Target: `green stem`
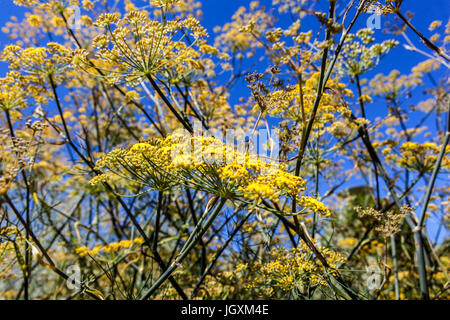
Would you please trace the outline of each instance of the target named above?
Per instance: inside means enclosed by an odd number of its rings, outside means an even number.
[[[325,75],[324,72],[326,63],[326,59],[327,49],[325,49],[324,54],[324,58],[322,61],[322,65],[317,94],[315,98],[314,104],[311,113],[311,115],[301,142],[301,146],[299,150],[295,172],[298,176],[303,159],[308,139],[312,130],[313,125],[314,121],[326,83],[331,75],[331,73],[337,60],[345,40],[349,32],[355,23],[359,15],[362,11],[366,2],[367,1],[362,1],[358,8],[356,13],[349,26],[344,32],[341,37],[340,41],[336,49],[333,59],[326,70]]]
[[[184,127],[187,130],[191,133],[193,133],[193,130],[191,126],[179,113],[172,105],[168,99],[166,97],[152,77],[150,75],[146,75],[147,78],[150,82],[152,86],[161,98],[178,120]]]
[[[429,299],[428,287],[427,282],[425,265],[424,254],[424,250],[423,237],[426,237],[421,232],[421,228],[419,228],[411,217],[407,216],[405,219],[412,231],[413,229],[416,246],[416,251],[421,293],[423,299]],[[366,129],[359,127],[359,134],[371,158],[372,162],[378,166],[381,175],[387,186],[396,205],[400,210],[401,204],[400,200],[395,191],[394,186],[383,166],[370,140],[368,133]]]
[[[192,233],[188,240],[183,247],[178,257],[176,257],[174,262],[170,266],[159,278],[146,293],[142,296],[141,300],[145,300],[149,298],[164,282],[176,269],[191,250],[194,246],[196,242],[200,239],[209,227],[217,216],[227,200],[221,198],[215,208],[206,221],[203,225],[199,222]]]
[[[424,224],[426,213],[427,208],[431,197],[432,191],[442,162],[443,156],[444,158],[446,148],[449,142],[450,136],[450,132],[447,132],[439,154],[434,167],[432,174],[424,199],[423,205],[420,216],[420,220],[419,227],[422,227]]]
[[[251,214],[251,210],[241,221],[230,236],[229,237],[221,248],[215,255],[213,260],[211,261],[194,288],[190,296],[190,300],[191,299],[196,296],[195,295],[200,287],[202,283],[213,267],[215,265],[222,254],[231,242],[234,237],[243,225],[247,220]]]
[[[395,296],[396,300],[400,300],[399,277],[398,279],[398,262],[397,258],[396,245],[395,236],[391,234],[390,238],[391,244],[391,252],[393,261],[394,273],[394,280]]]
[[[405,24],[418,35],[425,44],[428,47],[434,51],[440,56],[448,61],[450,61],[450,57],[445,53],[438,47],[428,39],[424,36],[404,17],[398,9],[396,13]]]

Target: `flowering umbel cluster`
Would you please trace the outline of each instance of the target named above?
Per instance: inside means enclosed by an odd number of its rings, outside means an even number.
[[[96,168],[100,170],[107,169],[105,173],[95,177],[90,182],[94,184],[109,180],[112,174],[131,181],[136,181],[154,190],[166,191],[181,185],[213,194],[226,199],[239,200],[255,200],[259,202],[265,199],[278,202],[283,198],[295,199],[304,209],[291,214],[304,214],[315,212],[328,217],[331,213],[329,209],[322,203],[311,197],[301,194],[306,190],[305,183],[303,179],[288,172],[276,162],[265,161],[256,155],[237,151],[233,146],[228,146],[216,138],[175,134],[162,139],[157,139],[146,142],[140,142],[124,149],[117,149],[108,154],[97,162]]]
[[[143,78],[158,75],[169,81],[176,82],[192,75],[195,70],[201,72],[206,68],[202,56],[206,54],[217,53],[217,49],[207,45],[203,38],[207,36],[206,31],[195,18],[191,17],[179,20],[151,20],[145,11],[133,11],[125,14],[121,19],[118,13],[107,13],[100,15],[94,25],[105,30],[95,37],[92,44],[95,49],[96,60],[94,63],[95,67],[101,70],[112,84],[123,81],[130,83],[138,83]],[[93,66],[86,60],[87,56],[86,51],[78,50],[73,53],[73,61],[89,71]],[[190,45],[186,43],[185,39],[189,39]]]
[[[297,296],[305,292],[306,286],[325,287],[329,285],[329,276],[336,273],[336,267],[346,259],[340,254],[332,251],[327,248],[318,248],[326,259],[329,264],[329,270],[323,273],[320,267],[311,255],[307,246],[303,245],[289,250],[285,248],[275,248],[267,255],[267,261],[258,261],[251,265],[246,264],[237,266],[237,271],[246,277],[245,283],[246,289],[255,291],[257,295],[264,297],[275,298],[279,296],[280,292],[290,292],[293,296]]]

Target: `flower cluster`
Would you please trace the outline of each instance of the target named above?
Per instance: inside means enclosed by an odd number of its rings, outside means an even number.
[[[411,207],[403,206],[398,212],[391,210],[384,213],[381,212],[372,208],[366,208],[356,207],[355,209],[361,217],[368,217],[376,223],[375,230],[381,234],[386,237],[393,235],[399,232],[402,224],[406,216],[410,214],[413,210]]]
[[[366,93],[385,97],[388,100],[393,100],[405,94],[413,88],[417,86],[422,83],[420,78],[421,74],[417,72],[414,72],[408,75],[401,74],[398,70],[392,70],[388,75],[378,74],[369,82]]]
[[[9,137],[9,131],[0,132],[0,195],[6,193],[20,172],[34,163],[36,147],[36,140],[34,135],[43,130],[45,126],[40,122],[36,122],[32,128],[32,132],[24,133],[32,136],[16,137]]]
[[[375,40],[373,36],[375,30],[368,28],[359,30],[356,34],[348,35],[342,48],[342,55],[341,60],[344,71],[351,76],[360,75],[376,66],[381,58],[398,45],[398,41],[392,40],[386,40],[380,43],[373,43]]]
[[[401,153],[399,163],[400,166],[419,171],[420,172],[428,172],[432,170],[436,162],[437,156],[440,150],[440,149],[436,144],[427,142],[427,143],[420,144],[412,142],[404,142],[400,147],[400,151]],[[448,155],[447,155],[450,151],[450,146],[447,146],[444,157],[442,163],[442,168],[446,169],[450,169],[450,159]]]
[[[251,58],[255,53],[255,49],[262,47],[262,44],[255,39],[255,35],[259,36],[263,34],[268,26],[268,20],[270,20],[270,16],[264,10],[264,8],[259,7],[257,1],[251,1],[249,11],[244,7],[240,7],[235,13],[232,18],[232,22],[227,23],[222,27],[217,27],[213,30],[219,34],[216,38],[216,46],[223,48],[224,51],[231,54],[237,53],[237,58],[244,58],[244,51],[248,51],[246,56]]]
[[[278,296],[284,292],[288,292],[296,289],[301,292],[305,287],[314,286],[328,286],[327,274],[323,272],[321,268],[314,260],[309,250],[304,243],[300,246],[292,249],[278,248],[272,250],[268,256],[268,261],[261,262],[257,262],[250,266],[246,265],[239,265],[237,269],[241,272],[249,271],[250,275],[247,281],[247,288],[252,289],[267,297]],[[329,264],[328,272],[335,275],[337,265],[345,260],[343,256],[337,252],[332,251],[327,248],[320,247],[318,248]]]
[[[100,15],[94,25],[106,31],[93,38],[93,46],[97,60],[88,62],[86,58],[88,53],[84,50],[78,50],[73,53],[73,62],[90,72],[94,63],[96,69],[101,69],[110,82],[115,83],[125,80],[130,83],[138,83],[144,78],[157,74],[167,80],[175,82],[190,76],[194,71],[201,72],[209,62],[201,58],[207,53],[214,54],[218,51],[207,45],[204,39],[207,35],[206,31],[195,18],[191,17],[174,21],[167,20],[164,16],[162,21],[152,20],[146,11],[132,11],[125,14],[121,19],[118,13],[107,13]],[[168,5],[167,1],[162,1],[160,5]],[[193,47],[200,47],[198,51]]]
[[[25,272],[25,264],[21,250],[26,240],[24,235],[17,227],[9,226],[0,227],[0,279],[6,280],[14,274],[16,274],[11,272],[17,264],[22,271]]]
[[[315,72],[310,75],[301,88],[297,85],[290,86],[273,91],[265,94],[260,90],[254,90],[253,95],[258,97],[255,108],[265,111],[271,115],[285,118],[300,122],[311,114],[317,93],[317,87],[319,80],[320,72]],[[337,96],[331,93],[326,92],[321,96],[315,123],[315,128],[334,121],[337,115],[348,115],[349,111],[347,107],[342,105]],[[326,85],[334,90],[341,91],[346,95],[352,95],[352,92],[346,88],[344,84],[339,82],[339,79],[330,79]],[[255,86],[256,80],[249,78],[250,83],[250,87]]]
[[[125,249],[129,249],[133,247],[133,245],[140,245],[144,243],[143,238],[136,238],[132,240],[122,240],[118,242],[114,242],[103,246],[96,246],[95,248],[91,249],[86,246],[79,247],[74,251],[80,256],[84,256],[88,255],[92,256],[96,256],[101,253],[105,254],[106,253],[114,253],[120,250]]]
[[[12,45],[5,47],[1,55],[2,60],[8,62],[10,70],[20,70],[32,80],[35,82],[40,82],[39,80],[50,75],[59,75],[65,72],[69,66],[70,61],[69,56],[69,50],[59,43],[51,42],[45,47],[32,47],[24,49],[18,46]]]
[[[303,208],[300,213],[318,212],[326,216],[331,213],[326,206],[314,198],[300,194],[306,189],[303,179],[288,172],[278,163],[263,160],[255,155],[240,152],[212,137],[181,135],[174,134],[163,139],[157,139],[146,142],[140,142],[124,149],[117,149],[108,154],[98,161],[96,167],[100,170],[107,169],[107,171],[91,180],[93,184],[110,179],[111,174],[133,181],[137,181],[153,189],[164,191],[179,185],[183,185],[229,199],[250,199],[258,202],[262,199],[277,201],[285,197],[296,199]]]
[[[4,78],[0,78],[0,110],[8,110],[27,107],[26,101],[27,97],[27,92],[24,87],[25,82],[21,74],[14,71],[10,71]]]

